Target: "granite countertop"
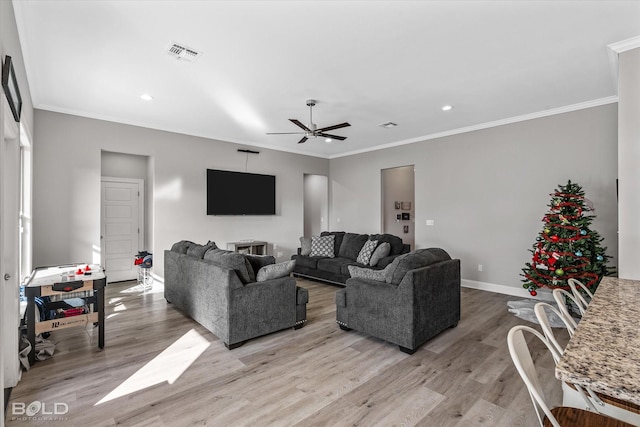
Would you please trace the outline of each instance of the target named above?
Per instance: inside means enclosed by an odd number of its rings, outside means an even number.
[[[640,405],[640,316],[640,281],[604,277],[593,299],[578,326],[555,370],[557,379],[589,387],[595,391]]]

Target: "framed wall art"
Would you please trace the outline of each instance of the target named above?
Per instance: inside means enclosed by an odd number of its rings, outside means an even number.
[[[2,86],[14,118],[16,122],[19,122],[21,113],[22,101],[15,73],[12,62],[11,56],[6,55],[2,69]]]

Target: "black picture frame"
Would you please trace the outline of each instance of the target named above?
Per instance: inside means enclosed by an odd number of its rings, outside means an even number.
[[[2,70],[2,85],[6,97],[16,123],[20,121],[22,101],[13,65],[11,56],[6,55]]]

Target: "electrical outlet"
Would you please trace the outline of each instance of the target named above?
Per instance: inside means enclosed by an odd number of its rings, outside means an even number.
[[[478,264],[478,271],[481,272],[483,271],[483,266],[482,264]]]
[[[281,258],[283,256],[283,252],[277,252],[277,258]]]
[[[341,222],[341,218],[338,217],[337,219],[337,223],[340,223]]]
[[[435,225],[435,221],[433,220],[426,220],[426,225],[429,226],[433,226]]]

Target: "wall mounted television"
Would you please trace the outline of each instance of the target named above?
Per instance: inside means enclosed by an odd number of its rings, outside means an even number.
[[[222,170],[207,169],[207,215],[275,215],[276,211],[275,204],[276,187],[275,182],[275,176]]]

